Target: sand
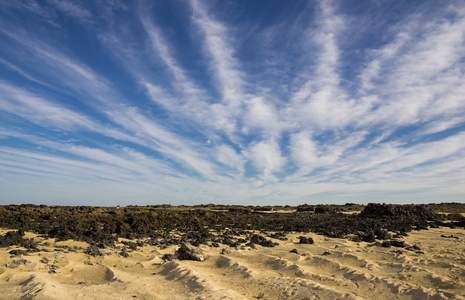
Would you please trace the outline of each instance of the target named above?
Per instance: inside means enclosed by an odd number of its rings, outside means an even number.
[[[103,256],[89,256],[83,252],[89,245],[83,242],[69,241],[56,242],[27,232],[27,237],[33,237],[40,241],[40,251],[13,256],[9,252],[19,247],[0,248],[0,299],[7,299],[465,299],[465,229],[433,228],[428,230],[414,231],[404,238],[405,243],[418,246],[420,250],[411,251],[394,247],[386,248],[362,242],[358,243],[342,239],[330,238],[310,233],[293,233],[288,235],[288,241],[275,240],[280,246],[269,248],[258,246],[254,249],[247,247],[235,249],[221,245],[217,247],[199,246],[208,258],[204,261],[175,260],[162,261],[163,254],[173,254],[179,246],[173,246],[163,249],[151,246],[140,247],[135,251],[129,251],[129,257],[122,256],[119,248],[101,249]],[[315,244],[297,244],[301,235],[315,239]],[[75,247],[73,252],[62,246]],[[296,248],[298,253],[289,253]]]

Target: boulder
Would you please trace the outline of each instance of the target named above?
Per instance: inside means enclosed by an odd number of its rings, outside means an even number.
[[[297,238],[299,238],[299,244],[314,244],[314,240],[311,237],[309,238],[301,236]]]
[[[175,255],[175,257],[180,260],[188,260],[199,261],[203,261],[207,258],[205,254],[198,248],[190,248],[185,244],[184,243],[176,250]]]

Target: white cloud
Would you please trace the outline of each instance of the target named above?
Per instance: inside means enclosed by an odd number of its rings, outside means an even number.
[[[276,142],[270,141],[261,141],[251,146],[248,150],[244,152],[244,155],[249,158],[258,171],[263,173],[264,179],[269,179],[274,177],[273,174],[282,170],[286,162],[286,158],[282,156],[279,146]]]
[[[128,134],[135,135],[136,141],[131,137],[131,141],[159,151],[168,158],[178,161],[199,174],[212,178],[216,177],[213,170],[213,165],[194,149],[196,143],[184,142],[184,138],[171,132],[135,109],[130,108],[123,104],[127,100],[118,94],[118,90],[106,79],[85,65],[78,63],[47,44],[29,39],[22,33],[14,37],[17,41],[30,48],[36,48],[35,54],[44,63],[54,68],[46,68],[45,72],[50,72],[57,82],[65,82],[71,89],[90,97],[86,102],[101,115],[105,116],[113,123],[125,129]],[[56,114],[56,119],[63,118],[62,122],[69,122],[65,114]],[[72,116],[71,120],[79,117],[68,110],[68,115]],[[94,123],[93,129],[99,127]],[[99,101],[89,101],[95,98]],[[55,68],[61,72],[54,72]],[[226,122],[225,127],[231,124]]]
[[[221,163],[235,169],[239,172],[240,175],[243,175],[245,162],[246,162],[243,156],[241,155],[230,146],[226,145],[227,144],[223,144],[216,147],[216,159]]]
[[[0,98],[0,108],[5,111],[37,124],[54,129],[62,129],[69,130],[77,128],[91,130],[98,126],[93,121],[86,117],[69,109],[60,106],[55,103],[51,103],[22,90],[8,84],[0,81],[0,89],[3,95]]]
[[[314,49],[308,57],[309,71],[301,76],[307,80],[290,96],[292,101],[286,113],[288,123],[312,131],[316,129],[323,130],[337,130],[359,121],[360,117],[370,108],[370,104],[365,101],[351,99],[348,92],[342,88],[340,72],[341,62],[341,51],[338,42],[345,30],[346,19],[338,14],[330,2],[320,2],[319,9],[321,13],[317,22],[318,26],[309,30],[306,35],[309,39],[307,47]]]
[[[452,100],[450,94],[457,94],[456,90],[462,87],[463,67],[457,66],[457,62],[462,58],[465,51],[464,39],[465,31],[465,21],[462,17],[455,21],[445,18],[431,20],[425,24],[417,24],[418,20],[410,21],[406,27],[406,31],[402,31],[394,40],[375,52],[375,57],[361,75],[364,86],[376,84],[376,91],[374,88],[370,93],[374,94],[378,93],[383,102],[377,109],[363,120],[362,124],[373,123],[377,124],[388,123],[394,127],[403,126],[421,121],[429,121],[438,115],[446,113],[447,108],[458,108],[456,101],[461,98],[453,97],[454,101],[449,102],[445,99]],[[375,72],[376,66],[383,69],[383,77]],[[377,82],[370,82],[377,76]],[[454,112],[448,109],[448,115]]]
[[[465,93],[465,84],[461,83],[460,81],[462,77],[465,72],[462,71],[460,76],[460,73],[455,76],[451,76],[450,80],[444,87],[438,95],[433,103],[426,107],[424,111],[424,115],[426,120],[433,120],[436,116],[444,119],[457,118],[461,118],[465,113],[465,97],[463,96]],[[445,81],[449,80],[445,77]]]
[[[201,154],[195,151],[195,143],[189,144],[184,142],[182,137],[175,134],[167,130],[163,127],[149,119],[145,116],[141,114],[135,109],[120,107],[118,110],[107,111],[108,116],[124,128],[136,135],[140,144],[160,152],[168,157],[184,164],[198,173],[204,176],[211,178],[215,177],[212,164],[207,160],[203,158]]]
[[[453,117],[455,118],[435,121],[431,121],[420,129],[419,130],[418,136],[421,137],[440,132],[453,128],[459,125],[464,122],[463,118],[459,117]]]
[[[290,142],[291,154],[295,164],[300,169],[302,173],[309,173],[313,168],[319,164],[318,160],[321,153],[317,144],[311,139],[311,135],[305,132],[300,132],[291,136]]]
[[[176,51],[169,46],[169,41],[162,37],[162,33],[145,14],[145,12],[140,12],[140,20],[143,25],[151,47],[150,55],[155,60],[160,60],[167,69],[171,78],[170,85],[174,88],[174,92],[168,87],[154,83],[153,74],[146,70],[146,61],[140,61],[140,54],[127,46],[126,42],[122,40],[114,33],[101,35],[101,41],[125,68],[145,90],[151,100],[164,108],[172,116],[175,121],[188,126],[194,126],[207,135],[217,135],[218,130],[233,135],[237,126],[234,113],[239,111],[220,101],[213,100],[205,89],[201,89],[182,67],[175,57]]]
[[[401,156],[387,164],[383,165],[380,170],[384,173],[387,173],[395,171],[399,171],[406,168],[414,167],[418,167],[422,164],[429,163],[446,158],[449,156],[460,154],[465,148],[465,134],[462,133],[439,141],[416,145],[408,148],[401,151]]]
[[[245,128],[242,128],[247,134],[249,130],[258,129],[266,138],[279,136],[282,130],[279,118],[275,108],[272,104],[268,102],[262,97],[255,97],[250,99],[247,103],[247,107],[245,112],[244,119]]]
[[[0,58],[0,63],[4,64],[5,65],[12,70],[16,72],[25,78],[26,78],[29,80],[44,86],[46,86],[53,89],[53,86],[47,83],[28,74],[20,68],[19,67]]]
[[[320,6],[321,14],[319,19],[320,27],[318,31],[312,33],[312,41],[321,48],[318,57],[318,67],[315,76],[317,80],[315,84],[316,89],[332,86],[334,87],[338,85],[340,80],[337,70],[339,64],[340,50],[337,41],[338,40],[337,36],[341,34],[341,32],[344,27],[344,20],[342,16],[335,13],[332,1],[321,1]]]
[[[158,55],[168,68],[174,78],[173,83],[178,86],[177,88],[185,97],[182,98],[195,98],[192,100],[197,100],[198,97],[204,97],[202,90],[195,86],[195,84],[190,80],[188,78],[185,71],[182,68],[176,61],[172,54],[174,49],[169,49],[167,41],[163,38],[159,29],[154,26],[146,15],[143,15],[141,19],[144,27],[147,33],[153,48]]]
[[[411,38],[410,34],[404,31],[400,31],[392,41],[385,45],[381,48],[370,51],[368,55],[374,57],[362,71],[359,75],[359,78],[361,82],[360,87],[360,91],[363,95],[367,91],[375,87],[377,85],[372,81],[379,79],[380,73],[383,70],[389,69],[393,66],[390,63],[396,56],[402,48]]]
[[[86,21],[86,23],[91,16],[92,16],[89,10],[86,9],[80,5],[73,1],[65,0],[46,0],[54,6],[59,10],[68,15],[82,22]]]
[[[192,0],[191,4],[194,13],[192,19],[195,25],[199,27],[204,36],[204,47],[211,61],[211,65],[215,80],[217,80],[220,87],[224,103],[229,109],[237,109],[244,99],[243,89],[244,81],[243,74],[239,69],[238,64],[234,56],[234,48],[228,38],[230,39],[227,28],[221,23],[215,20],[212,16],[208,15],[207,11],[200,2],[196,0]]]

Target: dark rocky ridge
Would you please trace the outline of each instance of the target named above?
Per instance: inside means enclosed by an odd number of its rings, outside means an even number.
[[[400,205],[368,204],[361,213],[349,214],[341,213],[354,207],[359,209],[361,205],[347,204],[343,206],[329,205],[289,207],[258,207],[218,206],[212,205],[189,207],[173,207],[168,205],[158,206],[117,208],[113,207],[91,207],[81,206],[69,207],[61,206],[55,207],[28,205],[16,205],[0,206],[0,228],[19,229],[19,234],[11,234],[0,237],[0,246],[4,247],[14,244],[34,248],[34,242],[21,237],[22,232],[30,231],[60,240],[72,239],[87,242],[99,248],[113,247],[119,238],[138,239],[150,238],[146,242],[126,243],[128,248],[133,249],[144,244],[156,245],[162,247],[175,244],[189,243],[195,246],[202,244],[216,246],[220,243],[235,247],[245,244],[251,246],[255,244],[272,247],[277,244],[266,237],[284,240],[287,232],[312,232],[330,237],[345,238],[361,241],[372,242],[376,240],[387,240],[391,238],[389,231],[401,236],[412,230],[417,230],[440,226],[465,227],[465,219],[458,214],[446,216],[435,212],[427,205]],[[296,210],[288,213],[272,213],[272,209]],[[454,209],[463,209],[464,204],[453,204]],[[260,231],[261,235],[257,236],[251,231]],[[218,235],[212,235],[211,231],[216,231]],[[180,233],[175,236],[173,232]]]

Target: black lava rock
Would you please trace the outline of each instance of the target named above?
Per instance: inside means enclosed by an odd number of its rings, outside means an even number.
[[[90,246],[83,252],[94,257],[99,256],[103,255],[102,254],[97,246],[93,245],[95,246]]]
[[[299,238],[298,236],[299,242],[299,244],[314,244],[314,240],[311,237],[309,238],[301,236]]]
[[[203,261],[207,258],[206,257],[200,249],[191,249],[187,246],[185,244],[181,244],[180,248],[177,249],[175,253],[175,257],[180,260],[186,260]]]

